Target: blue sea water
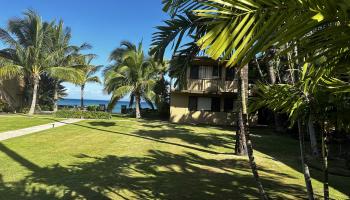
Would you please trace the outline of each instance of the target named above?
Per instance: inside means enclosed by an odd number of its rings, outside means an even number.
[[[80,106],[80,99],[62,99],[58,101],[58,105],[76,106]],[[107,108],[109,101],[103,100],[95,100],[85,99],[84,101],[84,105],[87,106],[92,105],[96,105],[105,104]],[[113,110],[112,109],[112,113],[121,113],[121,106],[124,105],[129,106],[129,102],[125,101],[118,101]],[[144,108],[150,108],[150,107],[147,103],[143,102],[141,102],[141,107]]]

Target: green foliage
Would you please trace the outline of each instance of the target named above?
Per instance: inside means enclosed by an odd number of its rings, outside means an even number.
[[[9,20],[7,29],[0,28],[0,39],[7,47],[1,50],[0,51],[0,55],[2,62],[0,59],[0,77],[5,78],[24,77],[32,87],[28,93],[32,93],[30,99],[35,100],[38,94],[33,88],[36,88],[38,82],[43,75],[56,79],[55,82],[62,81],[76,82],[81,73],[79,69],[71,67],[73,61],[75,61],[76,51],[85,47],[87,45],[82,45],[81,47],[71,46],[70,44],[71,34],[70,29],[63,26],[63,21],[56,22],[56,21],[47,22],[43,21],[41,17],[37,13],[32,10],[27,10],[24,14],[24,18],[14,18]],[[34,107],[35,103],[32,102],[30,111],[30,115],[34,113]],[[48,99],[46,99],[44,104],[46,105]]]
[[[97,105],[89,105],[88,107],[87,105],[87,110],[90,111],[98,111],[99,110],[99,106]]]
[[[164,79],[162,79],[157,81],[153,89],[153,90],[155,94],[155,103],[160,117],[165,119],[169,118],[170,114],[170,99],[169,90],[170,92],[169,83]]]
[[[153,108],[152,100],[154,95],[153,88],[156,81],[157,69],[154,62],[151,58],[147,58],[144,54],[143,48],[141,43],[137,46],[129,42],[121,42],[121,47],[116,49],[111,53],[110,58],[113,62],[104,72],[104,89],[108,94],[112,94],[112,96],[108,106],[108,110],[112,110],[115,105],[119,99],[128,94],[130,94],[130,107],[135,102],[137,97],[142,98]]]
[[[109,119],[111,118],[111,114],[107,112],[90,111],[74,110],[68,110],[64,109],[66,110],[59,110],[55,113],[55,117],[60,118],[75,118],[92,119]]]
[[[62,81],[60,80],[55,79],[45,74],[41,76],[39,84],[38,99],[38,103],[40,106],[41,110],[49,111],[52,110],[55,103],[54,94],[55,96],[55,90],[57,90],[58,99],[60,99],[66,96],[67,96],[66,89],[62,84]]]
[[[338,73],[337,68],[327,69],[318,67],[313,65],[305,64],[300,74],[300,78],[295,84],[273,84],[275,85],[259,83],[256,86],[256,92],[257,96],[251,99],[253,100],[250,106],[250,110],[254,111],[260,108],[265,107],[277,112],[287,113],[293,125],[298,120],[307,120],[310,114],[311,114],[321,123],[327,122],[333,124],[338,128],[350,132],[350,118],[348,114],[350,111],[350,104],[347,91],[349,87],[348,83],[337,78],[331,77]]]
[[[0,112],[12,112],[13,110],[8,103],[2,100],[0,100]]]

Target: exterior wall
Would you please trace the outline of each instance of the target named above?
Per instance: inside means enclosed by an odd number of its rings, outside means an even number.
[[[170,103],[171,101],[170,114],[170,121],[174,123],[189,123],[200,124],[223,125],[235,125],[235,113],[229,113],[223,112],[223,98],[221,98],[221,112],[201,111],[189,111],[188,106],[189,96],[193,96],[192,94],[178,93],[171,93],[171,98]]]
[[[240,103],[238,92],[239,77],[238,76],[238,68],[234,69],[235,73],[232,81],[226,81],[226,68],[223,64],[221,67],[221,76],[217,77],[201,78],[201,76],[197,79],[191,79],[190,76],[191,69],[187,67],[186,76],[186,84],[181,88],[177,88],[171,92],[170,109],[170,121],[176,123],[212,124],[213,125],[234,125],[236,122],[236,114],[237,104]],[[220,97],[221,101],[220,112],[204,111],[190,111],[188,108],[189,100],[189,96],[208,97]],[[224,98],[232,96],[238,97],[234,103],[234,112],[224,112]],[[248,64],[241,69],[241,77],[247,90],[246,96],[247,100],[249,95],[248,72]],[[196,59],[193,64],[195,65],[212,66],[218,65],[218,63],[212,60],[204,59]],[[250,124],[253,125],[257,122],[255,114],[250,117]]]
[[[11,79],[13,80],[0,80],[0,100],[2,100],[6,102],[12,107],[17,110],[22,107],[23,103],[23,89],[21,81],[20,81],[16,79]]]

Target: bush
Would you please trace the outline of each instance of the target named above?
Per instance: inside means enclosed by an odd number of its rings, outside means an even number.
[[[53,106],[51,105],[41,105],[40,108],[41,111],[52,111],[53,110]]]
[[[100,106],[94,105],[89,105],[88,107],[87,105],[87,110],[90,111],[98,111],[99,107]]]
[[[0,100],[0,112],[12,112],[15,110],[12,108],[11,107],[7,102]]]
[[[25,107],[21,109],[21,112],[26,114],[27,113],[29,112],[30,108],[29,107]]]
[[[111,118],[111,114],[106,112],[90,111],[72,110],[60,110],[55,113],[55,117],[60,118],[75,118],[92,119],[109,119]]]

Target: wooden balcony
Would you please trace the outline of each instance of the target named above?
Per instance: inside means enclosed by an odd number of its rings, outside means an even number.
[[[187,87],[179,89],[176,89],[176,91],[179,91],[193,93],[230,93],[237,92],[237,81],[227,81],[220,79],[188,79],[186,85]]]

